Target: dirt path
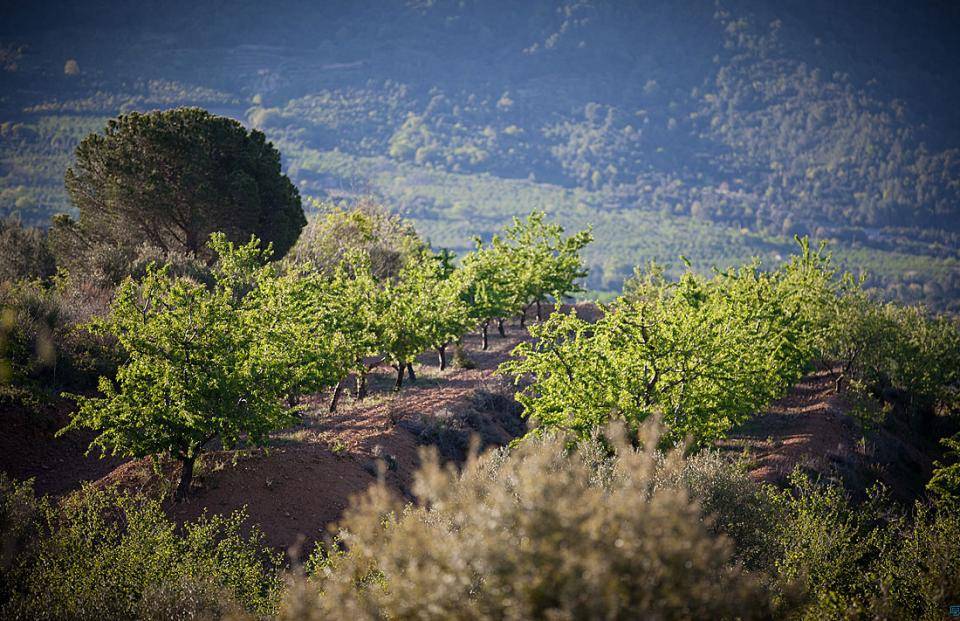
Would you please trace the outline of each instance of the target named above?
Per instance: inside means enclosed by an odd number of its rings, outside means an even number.
[[[750,420],[734,431],[729,438],[717,444],[723,451],[748,452],[751,475],[758,480],[774,483],[782,483],[797,464],[820,472],[829,469],[830,464],[846,461],[858,438],[856,426],[848,414],[849,408],[842,397],[834,391],[835,378],[830,369],[822,369],[805,376],[785,397],[773,404],[765,414]]]

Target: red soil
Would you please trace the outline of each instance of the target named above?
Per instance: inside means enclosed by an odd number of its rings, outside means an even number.
[[[875,482],[882,483],[897,499],[908,502],[917,497],[932,472],[932,461],[929,448],[923,449],[912,443],[914,434],[904,429],[896,429],[890,425],[863,427],[854,419],[851,398],[843,392],[836,392],[837,369],[822,368],[807,375],[782,398],[771,406],[766,413],[743,424],[718,445],[722,450],[746,453],[751,476],[756,480],[783,485],[792,471],[797,467],[819,476],[840,481],[855,495],[860,495]]]
[[[59,399],[51,403],[26,412],[22,407],[0,406],[0,471],[15,479],[33,478],[35,491],[39,494],[59,495],[78,489],[83,482],[95,481],[108,474],[126,460],[113,457],[99,458],[100,452],[94,449],[89,457],[85,454],[94,434],[82,432],[72,432],[56,438],[55,433],[69,422],[68,413],[73,406],[73,402],[63,399]]]
[[[487,445],[505,444],[522,431],[510,389],[492,373],[527,332],[511,323],[506,339],[492,333],[489,352],[481,352],[476,334],[465,339],[465,348],[477,368],[437,370],[434,355],[423,355],[417,368],[419,380],[392,394],[393,370],[383,366],[370,376],[370,397],[358,403],[345,390],[337,413],[327,413],[329,394],[309,396],[301,423],[274,435],[266,449],[211,450],[199,460],[190,499],[180,504],[164,503],[168,513],[179,521],[193,519],[205,512],[226,513],[245,507],[253,523],[260,525],[270,544],[278,548],[307,550],[344,511],[351,496],[366,489],[376,478],[381,463],[386,481],[400,496],[408,498],[421,444],[438,444],[443,455],[456,460],[470,433],[477,432]],[[861,435],[842,396],[835,394],[831,370],[821,370],[806,377],[783,399],[719,444],[723,450],[748,453],[754,478],[780,483],[797,464],[829,475],[841,470],[863,478],[875,475],[907,496],[929,467],[929,460],[887,433],[879,444],[860,443]],[[69,403],[59,403],[39,413],[3,412],[3,433],[0,437],[0,470],[16,478],[35,477],[37,492],[59,495],[75,490],[85,481],[162,494],[167,498],[179,466],[165,461],[158,477],[148,460],[127,461],[83,456],[91,436],[73,432],[55,440],[53,434],[66,420]],[[584,315],[596,314],[593,307],[584,309]]]

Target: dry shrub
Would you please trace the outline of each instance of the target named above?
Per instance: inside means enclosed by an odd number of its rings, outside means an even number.
[[[709,519],[708,526],[712,532],[729,536],[735,542],[735,558],[751,570],[773,570],[771,554],[777,549],[775,539],[776,524],[784,518],[773,502],[771,487],[760,485],[750,477],[745,462],[741,460],[733,460],[717,451],[708,450],[691,455],[679,463],[661,456],[654,476],[658,487],[669,489],[683,489],[698,502],[703,515]]]
[[[651,450],[634,450],[621,431],[613,430],[605,440],[617,455],[611,461],[588,451],[571,451],[567,438],[551,435],[527,440],[514,449],[470,457],[462,471],[442,466],[435,451],[423,451],[423,465],[414,482],[417,503],[403,508],[381,483],[356,500],[340,525],[339,545],[329,546],[311,560],[317,590],[296,588],[286,604],[284,618],[412,619],[596,619],[758,618],[770,615],[767,600],[755,581],[732,560],[733,547],[727,538],[710,534],[697,504],[682,489],[657,486],[655,472],[679,467],[683,460],[677,454],[659,460]],[[609,474],[598,480],[598,460],[609,464]],[[654,446],[654,438],[647,437],[644,446]]]
[[[30,484],[12,482],[0,475],[0,538],[5,550],[0,567],[0,618],[13,620],[120,619],[218,619],[244,611],[263,616],[274,612],[282,585],[280,556],[265,547],[263,533],[256,527],[247,527],[245,513],[205,516],[180,526],[166,517],[157,500],[89,487],[56,503],[34,498]]]

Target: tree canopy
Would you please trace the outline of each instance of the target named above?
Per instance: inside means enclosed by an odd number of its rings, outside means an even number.
[[[247,131],[239,122],[196,108],[178,108],[172,110],[124,114],[108,122],[103,132],[88,135],[76,148],[76,163],[66,171],[65,184],[73,205],[79,210],[79,221],[61,217],[54,225],[61,243],[70,243],[70,255],[81,255],[100,246],[132,249],[145,244],[166,252],[182,252],[210,256],[205,244],[211,233],[221,231],[231,241],[244,241],[252,235],[271,245],[278,256],[283,256],[296,240],[306,222],[297,188],[281,173],[279,153],[260,131]]]

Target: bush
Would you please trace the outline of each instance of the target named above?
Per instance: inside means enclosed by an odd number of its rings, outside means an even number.
[[[30,523],[38,534],[28,545],[22,545],[8,573],[10,598],[0,609],[3,619],[181,619],[214,618],[242,609],[263,615],[274,611],[281,589],[280,556],[265,550],[262,533],[254,527],[246,537],[241,532],[246,517],[241,511],[228,517],[204,517],[184,525],[181,532],[164,514],[158,502],[141,497],[87,488],[61,502],[60,506],[34,501],[26,486],[2,481],[5,513],[22,508],[12,531],[5,520],[3,535],[15,537]]]
[[[471,459],[461,473],[441,466],[435,453],[425,452],[414,486],[418,504],[401,509],[381,483],[353,504],[339,530],[343,547],[329,546],[314,556],[312,566],[320,595],[309,601],[288,601],[287,610],[315,608],[330,618],[509,619],[554,618],[761,618],[770,613],[755,581],[731,561],[732,548],[728,539],[711,535],[701,521],[699,509],[683,491],[652,486],[655,460],[651,451],[633,451],[622,438],[612,442],[619,452],[605,485],[598,485],[595,465],[589,458],[568,455],[567,438],[547,435],[524,442],[514,450]]]
[[[793,488],[774,494],[773,505],[779,516],[772,533],[776,547],[774,554],[777,578],[780,590],[797,589],[803,594],[808,618],[832,618],[863,607],[876,587],[875,565],[891,544],[891,532],[888,527],[889,516],[882,510],[889,502],[879,490],[874,490],[863,505],[853,506],[840,485],[819,485],[796,470],[791,477]]]
[[[27,279],[40,279],[50,277],[55,271],[54,259],[48,247],[45,234],[39,229],[31,227],[24,227],[17,217],[0,218],[0,282]]]
[[[889,547],[886,554],[879,562],[878,572],[881,577],[879,592],[871,601],[871,611],[875,618],[893,618],[931,620],[942,619],[949,606],[960,602],[960,517],[956,512],[942,508],[919,506],[915,513],[912,522],[896,524],[896,544]]]
[[[781,515],[771,501],[773,488],[759,484],[750,477],[744,460],[732,460],[716,451],[707,450],[688,456],[677,466],[661,458],[654,476],[657,486],[672,489],[683,489],[697,502],[712,532],[729,536],[735,544],[735,557],[749,569],[768,572],[773,569],[769,562],[776,546],[774,529]]]
[[[421,254],[426,247],[410,223],[397,216],[389,214],[388,210],[370,198],[359,200],[354,206],[321,204],[323,211],[310,219],[288,256],[293,261],[312,264],[315,268],[327,273],[331,272],[353,252],[361,252],[368,256],[374,276],[379,279],[397,276],[405,263]]]
[[[92,384],[99,374],[110,372],[114,368],[115,356],[107,342],[75,326],[78,309],[64,298],[60,289],[45,286],[36,281],[21,281],[16,283],[0,283],[0,384],[3,388],[3,395],[38,393],[50,388],[63,387],[84,388]]]

